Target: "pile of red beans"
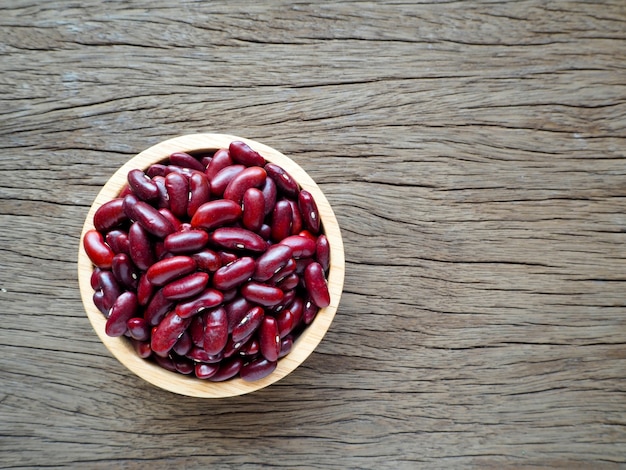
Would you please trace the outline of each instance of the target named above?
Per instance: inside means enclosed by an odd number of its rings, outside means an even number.
[[[152,165],[145,172],[136,168],[127,174],[127,184],[118,197],[102,205],[94,214],[94,230],[87,231],[82,241],[86,252],[95,266],[91,280],[94,304],[106,316],[106,335],[128,337],[141,357],[155,362],[165,369],[211,381],[223,381],[238,376],[247,381],[259,380],[273,372],[279,359],[289,353],[295,339],[330,302],[327,280],[330,258],[329,240],[322,232],[318,208],[311,194],[305,190],[282,167],[270,162],[243,142],[232,142],[227,148],[203,154],[173,153],[166,162]]]

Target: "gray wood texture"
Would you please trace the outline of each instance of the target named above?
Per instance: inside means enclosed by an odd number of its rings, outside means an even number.
[[[329,469],[498,468],[624,468],[626,464],[626,90],[626,2],[500,1],[443,2],[137,1],[133,2],[5,0],[0,5],[0,468],[310,468]],[[77,284],[76,259],[80,231],[88,209],[101,186],[127,159],[163,139],[196,132],[224,132],[261,141],[294,159],[317,181],[333,206],[342,229],[347,258],[345,291],[332,327],[314,354],[290,376],[253,395],[221,400],[188,399],[152,387],[123,368],[99,342],[83,311]]]

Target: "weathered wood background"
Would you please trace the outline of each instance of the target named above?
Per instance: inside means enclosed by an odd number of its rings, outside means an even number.
[[[3,0],[0,11],[0,468],[321,468],[624,468],[626,461],[626,2],[503,1],[441,2],[138,1],[134,2]],[[196,132],[225,132],[261,141],[292,157],[316,179],[334,207],[343,231],[347,262],[345,291],[335,322],[316,352],[289,377],[253,395],[216,401],[180,397],[149,386],[123,368],[99,342],[83,311],[76,280],[76,255],[82,221],[101,185],[131,156],[165,138]]]

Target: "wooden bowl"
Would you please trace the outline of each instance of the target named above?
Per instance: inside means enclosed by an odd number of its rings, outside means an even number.
[[[178,394],[197,397],[216,398],[242,395],[261,389],[283,378],[294,370],[313,352],[328,330],[337,310],[343,287],[345,268],[343,245],[339,225],[328,201],[313,179],[297,164],[276,150],[253,140],[222,134],[196,134],[183,136],[164,141],[145,150],[124,164],[107,182],[97,196],[87,215],[82,231],[78,259],[78,274],[81,296],[88,317],[94,329],[108,350],[125,366],[134,373],[153,385]],[[227,148],[232,141],[244,141],[267,160],[282,167],[294,177],[302,188],[310,192],[317,203],[323,230],[330,242],[331,260],[328,280],[331,302],[329,306],[320,310],[314,320],[295,341],[290,353],[278,361],[276,369],[265,378],[254,382],[246,382],[238,377],[224,382],[212,382],[168,371],[153,363],[139,357],[128,339],[124,337],[108,337],[105,332],[106,319],[93,303],[92,297],[94,292],[90,283],[93,266],[84,249],[82,239],[87,231],[94,228],[93,219],[95,211],[104,203],[117,197],[125,184],[128,171],[137,168],[145,170],[152,164],[166,160],[173,152],[194,152]]]

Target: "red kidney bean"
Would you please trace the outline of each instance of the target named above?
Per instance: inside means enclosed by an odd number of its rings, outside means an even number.
[[[212,160],[213,159],[213,155],[212,153],[208,153],[206,154],[197,154],[196,153],[195,158],[199,159],[204,168],[203,172],[207,170],[206,169]]]
[[[130,256],[130,249],[128,233],[122,230],[111,230],[106,234],[105,241],[111,248],[115,254],[124,253]]]
[[[242,297],[237,297],[225,306],[227,312],[228,320],[228,332],[231,333],[236,325],[240,322],[243,317],[254,305],[249,302],[249,301]]]
[[[175,344],[172,349],[175,353],[181,356],[185,356],[192,348],[194,346],[188,329],[183,332],[183,333],[179,338]]]
[[[309,298],[305,302],[304,306],[301,320],[305,325],[309,325],[315,318],[319,310],[319,309]]]
[[[239,173],[229,182],[224,191],[223,195],[224,199],[229,199],[241,204],[244,194],[248,189],[260,187],[264,182],[266,178],[266,171],[262,168],[257,166],[253,166],[247,168]]]
[[[163,287],[163,294],[166,299],[173,300],[187,299],[201,293],[205,288],[209,280],[209,275],[204,272],[195,272],[184,277],[174,280]]]
[[[259,326],[264,316],[264,309],[258,306],[256,306],[250,309],[233,329],[231,334],[233,342],[238,342],[242,341],[246,338],[250,337]]]
[[[224,302],[229,302],[235,299],[238,295],[238,290],[235,286],[235,288],[233,288],[223,292],[224,298]]]
[[[102,271],[103,270],[99,268],[95,266],[90,277],[90,284],[93,290],[99,290],[100,288],[99,280],[99,276]]]
[[[167,169],[166,165],[162,164],[151,164],[146,171],[146,175],[154,180],[155,175],[156,176],[163,176],[167,173]]]
[[[320,221],[318,207],[311,193],[306,190],[301,190],[298,195],[298,204],[305,228],[313,234],[318,234],[320,229]]]
[[[169,203],[169,197],[165,183],[165,177],[163,176],[157,175],[153,177],[153,181],[156,186],[158,191],[158,195],[157,199],[155,203],[152,203],[158,208],[169,208],[170,204]]]
[[[140,358],[146,359],[151,356],[152,352],[149,341],[138,341],[131,338],[131,342],[136,352]]]
[[[264,184],[260,188],[262,192],[264,199],[265,203],[264,216],[269,215],[272,211],[276,203],[277,199],[277,188],[272,178],[266,177]]]
[[[295,272],[302,277],[307,266],[315,261],[313,258],[301,258],[296,260],[296,270]]]
[[[253,337],[251,337],[239,350],[240,355],[247,356],[255,356],[259,353],[260,349],[259,343],[257,339]]]
[[[283,300],[284,294],[281,289],[268,285],[255,282],[249,282],[241,288],[241,295],[249,301],[264,306],[274,306],[278,304]]]
[[[294,289],[300,284],[300,278],[297,274],[293,273],[286,276],[276,283],[275,285],[279,288],[284,291],[288,291]]]
[[[140,275],[137,287],[138,302],[140,306],[146,306],[151,299],[154,292],[154,288],[153,284],[149,281],[145,272]]]
[[[191,225],[196,228],[203,228],[207,230],[212,230],[223,225],[237,221],[242,216],[242,210],[240,205],[230,200],[214,200],[201,205],[197,210],[191,220]]]
[[[113,251],[109,246],[105,244],[102,234],[96,230],[88,230],[83,237],[83,245],[86,253],[94,265],[102,269],[110,269],[114,255]]]
[[[248,188],[245,192],[242,199],[242,205],[243,209],[242,222],[243,226],[249,230],[256,232],[262,227],[264,218],[265,199],[264,199],[263,194],[258,188]]]
[[[292,235],[297,234],[302,230],[303,226],[302,216],[299,209],[298,204],[296,201],[288,199],[288,201],[291,207],[292,213],[292,222],[291,233]]]
[[[131,194],[132,196],[132,191],[128,184],[124,184],[118,196],[118,197],[123,199],[124,198],[128,195]]]
[[[189,375],[194,373],[195,368],[195,364],[187,358],[172,354],[171,357],[176,369],[176,371],[184,375]]]
[[[251,382],[259,380],[268,376],[277,368],[277,361],[270,361],[263,357],[260,357],[242,366],[242,367],[239,373],[240,377],[245,381]]]
[[[217,373],[216,373],[207,379],[215,382],[224,381],[230,379],[238,374],[243,364],[243,360],[239,357],[234,357],[230,359],[223,362],[220,366]]]
[[[239,257],[238,255],[232,252],[221,250],[218,253],[220,260],[222,266],[225,266],[235,261],[240,258]]]
[[[246,143],[238,141],[230,142],[229,149],[229,153],[233,161],[249,167],[256,166],[262,166],[266,164],[264,157],[247,145]]]
[[[278,357],[279,359],[285,356],[291,351],[293,344],[293,338],[291,335],[287,335],[287,336],[281,339],[280,350]]]
[[[166,172],[165,176],[166,176],[171,173],[176,173],[186,178],[188,178],[197,170],[188,169],[190,168],[182,167],[177,165],[169,164],[166,168]]]
[[[241,250],[246,250],[256,252],[263,252],[267,246],[267,242],[257,234],[246,229],[235,227],[221,227],[214,230],[210,235],[210,242],[213,244],[226,249]]]
[[[281,200],[276,203],[273,209],[271,217],[271,239],[277,242],[291,235],[292,220],[293,216],[291,206],[287,200]]]
[[[92,298],[94,304],[99,311],[104,314],[107,319],[108,317],[110,308],[108,310],[105,306],[104,293],[100,290],[96,290],[93,295]]]
[[[174,302],[164,297],[162,289],[158,289],[154,294],[144,311],[144,318],[149,324],[154,326],[160,323],[164,316],[171,310],[174,305]]]
[[[241,348],[252,338],[249,336],[240,341],[236,342],[230,337],[229,337],[226,345],[223,351],[223,358],[229,358],[237,353],[239,353]]]
[[[307,291],[311,299],[318,307],[323,308],[330,305],[330,296],[323,268],[319,263],[313,262],[306,267],[304,273],[304,283]]]
[[[156,184],[141,170],[137,169],[132,169],[127,175],[127,181],[134,194],[141,200],[149,202],[157,199],[159,194]]]
[[[223,354],[221,352],[215,355],[210,355],[203,349],[199,347],[193,347],[185,356],[192,360],[194,361],[210,364],[220,363],[223,358]]]
[[[113,305],[117,298],[121,295],[122,291],[113,273],[107,270],[102,270],[99,275],[99,285],[101,290],[103,294],[103,305],[107,312],[111,309]]]
[[[176,367],[173,361],[170,357],[163,357],[153,353],[152,357],[159,366],[163,368],[172,372],[177,372]]]
[[[284,309],[275,317],[278,325],[279,335],[281,339],[290,333],[294,329],[295,325],[295,318],[292,312],[288,309]]]
[[[277,284],[288,276],[296,272],[297,265],[296,261],[291,257],[287,262],[284,267],[274,274],[267,282],[268,284],[273,285]]]
[[[260,351],[263,357],[270,361],[277,361],[280,350],[281,342],[277,322],[275,318],[270,316],[265,316],[259,327],[258,336],[260,348]]]
[[[222,197],[226,188],[233,178],[247,168],[243,165],[231,165],[220,170],[210,181],[211,193],[215,196]]]
[[[193,272],[196,270],[197,265],[195,260],[188,256],[180,255],[161,260],[155,263],[148,268],[146,274],[150,283],[156,286],[162,286],[167,284],[176,279]]]
[[[315,242],[317,241],[317,236],[312,234],[309,230],[305,229],[303,229],[297,234],[300,236],[302,236],[310,239]]]
[[[193,156],[187,153],[183,152],[177,152],[169,155],[169,160],[170,164],[185,168],[187,168],[201,172],[205,172],[205,168],[200,161]]]
[[[253,278],[258,281],[266,281],[268,280],[284,267],[292,256],[292,248],[283,244],[277,244],[269,247],[256,261]]]
[[[108,336],[116,337],[124,335],[127,330],[127,321],[137,313],[138,307],[137,298],[135,293],[128,291],[120,294],[111,308],[110,314],[105,325],[105,331]]]
[[[290,291],[285,291],[283,295],[283,299],[277,304],[273,306],[272,307],[272,311],[276,313],[280,312],[286,307],[291,304],[295,297],[296,297],[296,293],[295,290],[288,290]]]
[[[198,295],[188,300],[178,303],[175,308],[176,313],[182,318],[187,318],[192,316],[203,310],[215,307],[221,304],[224,298],[223,294],[218,290],[211,288],[206,288]]]
[[[322,234],[317,237],[316,245],[315,258],[318,263],[322,266],[324,272],[327,273],[330,267],[330,246],[326,235]]]
[[[280,240],[278,244],[289,246],[292,250],[292,254],[294,258],[305,258],[310,257],[314,255],[316,250],[316,245],[315,241],[311,240],[310,238],[299,235],[292,235],[287,237]]]
[[[255,268],[255,260],[250,257],[242,257],[225,266],[223,266],[216,271],[213,277],[213,286],[218,289],[225,291],[237,286],[248,280],[254,272]]]
[[[175,232],[167,236],[164,241],[164,245],[166,250],[174,254],[178,254],[196,252],[200,250],[208,243],[209,237],[208,233],[203,230],[190,229],[192,230]]]
[[[207,167],[205,173],[209,180],[212,181],[219,171],[226,167],[231,166],[233,162],[230,156],[228,149],[220,149],[215,152],[211,161]]]
[[[228,319],[226,309],[222,307],[220,307],[211,311],[205,316],[204,337],[203,343],[205,351],[211,355],[215,355],[219,353],[223,350],[227,343],[229,335],[228,326]]]
[[[301,297],[297,296],[287,308],[290,312],[291,311],[294,318],[294,329],[300,325],[304,310],[304,305],[305,305],[304,301]]]
[[[190,319],[181,319],[174,311],[170,311],[156,327],[152,333],[151,342],[151,347],[154,353],[161,356],[165,356],[171,350],[190,323]]]
[[[146,322],[144,318],[138,317],[128,318],[126,326],[130,337],[138,341],[147,341],[150,337],[150,325]]]
[[[271,226],[267,224],[263,223],[257,232],[263,239],[269,241],[271,237]]]
[[[121,253],[114,256],[112,263],[112,271],[118,282],[128,289],[136,289],[138,284],[138,279],[139,275],[129,256],[123,253]]]
[[[273,163],[267,163],[264,167],[269,177],[272,178],[279,190],[288,197],[292,198],[296,198],[299,190],[298,184],[288,172],[278,165]]]
[[[192,218],[198,208],[204,203],[209,202],[211,194],[210,184],[208,179],[204,173],[194,172],[189,179],[189,198],[187,208],[187,215]]]
[[[221,266],[221,261],[219,256],[215,251],[208,249],[195,253],[191,257],[196,261],[197,265],[197,269],[208,272],[214,272],[218,270]]]
[[[110,230],[123,224],[128,219],[123,209],[123,199],[117,198],[105,203],[96,210],[93,220],[95,229],[103,233],[109,232]]]
[[[199,379],[207,379],[213,376],[219,371],[220,365],[216,364],[196,363],[194,369],[195,376]]]
[[[175,226],[155,208],[146,202],[139,200],[132,195],[128,195],[124,199],[123,207],[125,212],[129,218],[138,223],[148,232],[160,238],[162,238],[175,231]]]
[[[167,174],[165,178],[165,185],[168,193],[170,210],[174,213],[175,216],[181,219],[187,216],[187,208],[189,196],[189,182],[187,178],[181,174],[174,172]]]
[[[204,334],[204,324],[203,315],[197,315],[192,317],[191,318],[191,322],[188,328],[192,341],[195,346],[199,348],[203,348]],[[191,352],[186,355],[192,359],[194,358],[189,355]]]
[[[170,222],[176,231],[179,231],[183,229],[183,224],[173,213],[173,212],[166,207],[158,208],[158,212]]]

